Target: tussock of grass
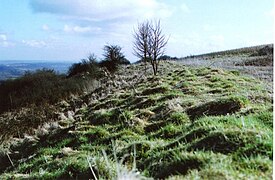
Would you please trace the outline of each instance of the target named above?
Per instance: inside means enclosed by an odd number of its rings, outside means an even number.
[[[178,112],[173,112],[170,114],[170,118],[167,119],[167,120],[172,122],[174,124],[186,124],[190,122],[189,119],[189,118],[186,113]]]
[[[158,93],[164,93],[170,90],[166,87],[160,86],[161,87],[149,88],[144,90],[141,94],[144,95],[148,95]]]
[[[93,110],[99,110],[103,108],[113,108],[119,105],[120,104],[120,100],[118,99],[110,99],[112,100],[108,100],[104,102],[98,104],[93,107]]]
[[[161,138],[166,140],[171,139],[175,139],[173,138],[177,137],[182,134],[184,129],[183,130],[182,126],[178,126],[171,123],[172,124],[169,124],[163,127],[160,127],[160,128],[156,133],[152,135],[152,137],[157,138]]]
[[[149,175],[157,179],[163,179],[168,177],[174,175],[182,174],[183,175],[187,174],[188,171],[195,169],[199,169],[204,166],[204,165],[207,161],[207,158],[198,154],[188,153],[175,150],[176,151],[170,151],[166,153],[162,152],[163,153],[156,153],[155,155],[151,155],[146,161],[145,159],[145,166],[149,167],[147,170]]]
[[[230,97],[228,98],[218,99],[218,100],[205,103],[198,106],[192,107],[188,109],[187,108],[187,113],[192,120],[193,120],[205,115],[225,115],[229,113],[233,113],[239,111],[243,106],[243,100],[237,97]]]

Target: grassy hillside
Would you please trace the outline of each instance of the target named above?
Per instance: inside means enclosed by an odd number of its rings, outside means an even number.
[[[200,67],[206,67],[219,68],[238,71],[242,74],[249,75],[253,77],[259,78],[259,79],[271,82],[273,81],[273,44],[267,44],[265,45],[255,46],[224,51],[209,53],[200,55],[190,56],[183,58],[178,61],[182,63],[189,66]]]
[[[256,56],[269,55],[273,54],[273,44],[266,44],[264,45],[260,45],[248,47],[234,49],[222,51],[207,53],[198,55],[194,55],[191,57],[196,58],[202,57],[205,58],[213,58],[219,56],[234,56],[238,55],[247,56]],[[187,56],[186,58],[188,58]]]
[[[267,90],[267,84],[258,80],[242,76],[236,71],[227,71],[219,69],[203,68],[189,68],[181,64],[167,62],[162,64],[160,68],[161,72],[158,76],[150,76],[151,72],[144,74],[142,65],[133,65],[121,67],[117,74],[108,76],[101,80],[101,86],[94,91],[81,97],[75,97],[68,101],[63,101],[41,113],[36,112],[35,109],[23,109],[18,112],[5,113],[0,116],[0,139],[2,143],[0,155],[0,179],[86,179],[90,178],[109,179],[129,178],[144,179],[148,178],[161,179],[272,179],[272,159],[273,155],[272,140],[273,133],[272,120],[272,93]],[[38,122],[42,125],[35,129],[30,125],[23,130],[17,131],[22,122]]]

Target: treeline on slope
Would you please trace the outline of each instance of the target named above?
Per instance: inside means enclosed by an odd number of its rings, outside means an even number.
[[[69,69],[67,75],[63,74],[57,74],[54,70],[46,69],[37,70],[34,72],[26,72],[22,77],[15,79],[8,80],[1,82],[0,87],[0,113],[11,110],[19,108],[26,107],[33,105],[37,106],[41,106],[54,104],[64,99],[68,99],[72,94],[78,94],[82,93],[86,86],[91,80],[95,80],[100,78],[104,75],[102,69],[106,69],[112,73],[115,73],[119,64],[130,64],[121,51],[121,47],[114,45],[106,45],[104,48],[104,60],[98,62],[94,55],[90,55],[87,59],[83,59],[81,62],[73,64]]]

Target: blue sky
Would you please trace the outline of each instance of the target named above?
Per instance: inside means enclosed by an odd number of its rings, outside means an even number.
[[[0,0],[0,60],[67,60],[78,61],[83,58],[87,57],[90,53],[95,53],[100,59],[102,56],[102,49],[104,45],[109,44],[120,45],[127,58],[132,62],[138,60],[133,54],[132,46],[133,44],[133,31],[137,24],[147,19],[154,20],[160,19],[164,34],[169,38],[166,50],[166,55],[182,57],[192,54],[197,54],[241,47],[271,43],[273,42],[274,22],[274,7],[273,0]]]

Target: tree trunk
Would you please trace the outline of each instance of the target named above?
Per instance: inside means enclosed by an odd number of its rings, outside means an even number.
[[[158,65],[157,60],[155,65],[156,67],[156,74],[158,71]]]
[[[157,75],[157,66],[156,61],[152,61],[154,62],[152,63],[154,75]]]
[[[147,58],[144,58],[144,62],[145,72],[146,74],[147,68]]]

